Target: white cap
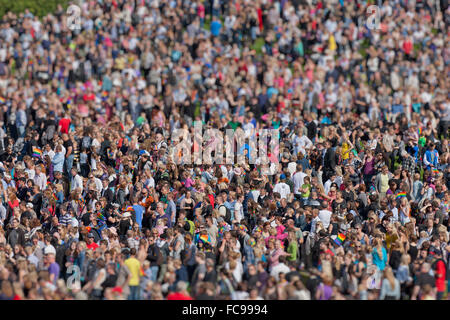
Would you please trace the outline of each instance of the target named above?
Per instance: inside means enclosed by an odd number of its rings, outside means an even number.
[[[44,248],[44,253],[45,255],[49,254],[53,254],[56,255],[56,251],[54,247],[51,245],[49,245]]]

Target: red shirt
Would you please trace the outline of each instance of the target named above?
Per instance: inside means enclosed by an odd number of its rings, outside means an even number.
[[[214,201],[215,203],[214,196],[211,194],[209,194],[208,196],[211,206],[214,207]]]
[[[405,52],[405,53],[409,55],[411,52],[413,48],[413,46],[412,42],[408,40],[403,43],[403,48]]]
[[[86,247],[91,250],[95,251],[99,246],[97,243],[93,242],[92,243],[87,245]]]
[[[436,287],[438,292],[442,292],[446,290],[445,289],[446,271],[444,261],[440,260],[436,263],[436,273],[435,271],[436,277]],[[436,276],[440,275],[440,277],[439,278]]]
[[[86,94],[83,96],[83,100],[86,102],[87,101],[91,101],[95,100],[95,95],[92,93],[88,94]]]
[[[68,133],[68,131],[71,120],[66,118],[62,118],[59,122],[59,126],[61,126],[61,133]]]
[[[13,201],[15,202],[8,201],[8,205],[12,208],[10,209],[14,209],[14,208],[19,206],[19,202],[16,198],[16,200]]]
[[[205,8],[203,4],[200,4],[198,7],[198,12],[197,10],[198,15],[200,18],[204,18],[205,16]]]
[[[183,294],[179,292],[174,292],[176,293],[171,293],[167,296],[167,300],[193,300],[193,298],[189,296]]]

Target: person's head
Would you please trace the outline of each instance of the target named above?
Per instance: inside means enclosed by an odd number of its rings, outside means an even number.
[[[187,293],[187,289],[188,285],[185,281],[178,281],[176,287],[177,292],[186,293]]]
[[[95,237],[93,233],[88,233],[87,238],[87,243],[90,244],[94,242]]]
[[[421,273],[426,274],[430,272],[431,267],[429,263],[425,262],[421,265]]]
[[[164,215],[164,204],[162,202],[158,202],[156,209],[156,211],[159,213],[157,214]]]
[[[197,252],[195,258],[196,263],[199,264],[204,264],[205,262],[205,253],[201,252]]]
[[[20,224],[19,219],[15,218],[13,218],[11,222],[11,227],[14,229],[18,228],[19,224]]]

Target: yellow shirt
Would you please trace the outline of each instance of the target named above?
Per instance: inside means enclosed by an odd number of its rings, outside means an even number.
[[[330,35],[329,40],[329,45],[328,49],[331,51],[335,51],[337,49],[337,45],[335,39],[333,35]]]
[[[341,150],[342,160],[346,160],[349,159],[350,145],[345,142],[344,142],[341,147]]]
[[[138,286],[140,282],[140,271],[141,273],[140,266],[140,262],[135,258],[129,258],[124,262],[125,264],[129,269],[132,275],[131,280],[130,278],[129,285],[132,286]]]
[[[381,181],[380,192],[385,193],[389,188],[389,176],[387,175],[381,174],[380,178]]]
[[[389,251],[390,249],[392,244],[398,239],[397,235],[393,234],[394,235],[386,234],[386,246]]]

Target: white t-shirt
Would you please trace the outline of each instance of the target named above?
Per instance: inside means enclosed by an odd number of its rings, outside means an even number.
[[[251,191],[253,198],[253,199],[256,203],[258,201],[260,194],[260,190],[253,190]]]
[[[280,263],[278,264],[272,268],[272,270],[270,274],[271,276],[275,277],[278,282],[279,280],[279,274],[282,273],[286,274],[290,272],[290,268],[283,263]]]
[[[243,215],[243,207],[242,203],[238,202],[236,202],[234,209],[234,219],[238,221],[239,222],[244,218]]]
[[[324,210],[320,210],[318,216],[321,222],[322,222],[325,229],[329,226],[332,213],[332,212],[326,209],[322,209]]]
[[[300,172],[295,173],[292,178],[292,180],[294,183],[294,194],[301,194],[299,190],[302,186],[304,183],[304,177],[308,176],[303,172],[300,171]]]
[[[296,166],[297,166],[296,162],[290,162],[288,165],[288,170],[291,176],[292,178],[292,176],[296,171]]]
[[[282,199],[286,199],[289,194],[291,193],[289,185],[283,182],[280,182],[276,184],[273,190],[273,192],[278,192],[280,195]]]

